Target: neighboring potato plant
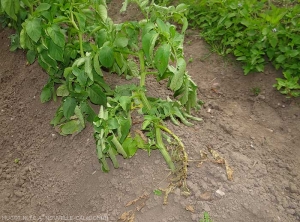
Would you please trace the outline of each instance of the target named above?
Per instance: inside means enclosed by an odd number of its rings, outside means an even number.
[[[134,0],[146,17],[139,21],[128,21],[118,24],[114,23],[107,13],[106,1],[100,0],[44,0],[40,1],[26,0],[1,0],[2,22],[16,29],[16,33],[11,38],[11,51],[18,48],[27,49],[27,62],[31,64],[36,60],[49,76],[48,82],[43,89],[41,95],[41,101],[46,102],[57,97],[61,97],[61,104],[51,122],[62,135],[76,134],[83,130],[88,122],[93,123],[98,157],[104,171],[109,171],[107,157],[112,160],[114,167],[119,168],[116,155],[120,154],[125,158],[133,156],[138,148],[148,150],[159,149],[172,171],[178,173],[182,179],[186,177],[187,158],[183,145],[178,137],[165,126],[163,120],[170,119],[176,126],[181,122],[188,126],[193,125],[187,119],[201,120],[190,115],[191,109],[198,107],[197,98],[197,86],[191,79],[186,70],[186,63],[183,53],[183,46],[184,34],[188,24],[185,15],[187,11],[187,6],[183,4],[177,6],[163,7],[147,1]],[[154,75],[158,81],[168,79],[168,88],[174,92],[174,98],[150,98],[146,96],[146,75]],[[112,90],[103,79],[103,70],[130,78],[140,78],[139,85],[121,85]],[[132,130],[134,124],[132,115],[138,115],[142,116],[141,130]],[[176,152],[170,155],[165,145],[168,140]],[[91,104],[99,105],[98,113],[92,108]],[[122,11],[126,10],[129,1],[124,1]],[[170,23],[181,24],[181,29]],[[177,165],[178,159],[181,164]]]
[[[213,50],[222,55],[233,53],[239,61],[243,62],[243,68],[246,75],[252,71],[262,72],[266,63],[266,59],[272,62],[276,69],[283,69],[283,78],[277,78],[277,82],[274,86],[284,94],[288,96],[300,96],[300,87],[299,83],[300,77],[300,37],[299,32],[300,16],[300,5],[295,1],[284,1],[285,3],[289,2],[289,4],[278,4],[279,0],[274,2],[278,5],[276,6],[271,3],[275,1],[241,0],[181,0],[184,2],[191,5],[188,17],[189,21],[193,26],[201,29],[201,36],[212,46]]]

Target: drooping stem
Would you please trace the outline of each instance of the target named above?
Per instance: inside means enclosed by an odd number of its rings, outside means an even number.
[[[161,129],[156,124],[155,126],[155,130],[156,140],[157,146],[164,158],[172,172],[175,172],[175,166],[173,162],[172,161],[171,157],[168,152],[164,145],[163,141],[162,140]]]
[[[118,140],[114,134],[113,133],[112,142],[116,148],[118,152],[119,153],[125,158],[127,158],[127,154]]]
[[[166,127],[162,125],[157,125],[157,127],[158,127],[172,136],[177,142],[181,148],[184,156],[184,160],[187,164],[188,159],[187,152],[186,154],[185,148],[183,144],[177,135],[176,135],[170,130]]]

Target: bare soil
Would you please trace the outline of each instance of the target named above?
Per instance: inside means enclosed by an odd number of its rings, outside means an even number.
[[[47,81],[47,75],[36,62],[32,65],[27,65],[24,51],[10,52],[8,36],[13,32],[4,28],[0,32],[0,123],[0,221],[66,221],[72,217],[78,216],[73,221],[115,221],[125,212],[141,207],[140,211],[135,211],[135,222],[164,222],[168,221],[185,222],[198,221],[206,210],[215,222],[293,222],[300,221],[300,98],[287,99],[271,86],[281,74],[270,66],[266,67],[265,72],[244,76],[240,64],[228,57],[224,58],[210,52],[210,48],[199,37],[198,32],[189,30],[186,37],[185,54],[189,61],[188,69],[190,74],[199,87],[199,98],[206,103],[197,115],[204,120],[191,127],[182,126],[178,127],[170,126],[182,139],[188,153],[190,162],[187,182],[192,194],[186,198],[178,188],[171,194],[167,205],[163,205],[163,196],[157,196],[152,191],[168,185],[167,176],[169,172],[166,164],[158,151],[152,151],[150,158],[145,151],[140,151],[131,160],[119,158],[120,168],[106,173],[101,171],[96,154],[92,126],[88,127],[78,135],[64,137],[59,135],[49,123],[59,104],[58,102],[40,103],[39,97],[42,87]],[[199,166],[200,151],[206,151],[209,145],[228,161],[234,172],[232,182],[227,179],[224,166],[208,161]],[[148,83],[149,94],[165,98],[169,91],[150,79]],[[126,83],[125,79],[107,75],[108,82],[112,85]],[[144,194],[145,198],[128,207],[124,205]],[[260,88],[260,93],[255,95],[253,88]],[[110,7],[115,7],[119,10],[120,4]],[[65,216],[55,218],[50,216]],[[19,163],[14,162],[19,158]]]

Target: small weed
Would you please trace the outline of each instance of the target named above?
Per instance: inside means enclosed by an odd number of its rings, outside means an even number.
[[[209,212],[204,212],[203,218],[202,220],[201,218],[199,222],[213,222],[213,221],[210,217],[208,213]]]
[[[21,159],[18,158],[14,159],[14,163],[17,164],[21,163],[20,162],[20,160]]]
[[[188,61],[188,63],[192,63],[193,62],[193,58],[191,56]]]
[[[251,90],[254,95],[257,96],[260,94],[261,90],[259,87],[253,87]]]
[[[160,196],[162,195],[162,191],[158,189],[154,190],[153,192],[155,195]]]

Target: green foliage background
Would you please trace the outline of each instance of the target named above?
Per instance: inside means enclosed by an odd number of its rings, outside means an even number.
[[[266,63],[271,62],[275,68],[283,70],[283,77],[277,79],[277,84],[273,85],[284,94],[290,97],[300,95],[300,87],[299,83],[300,75],[300,8],[299,1],[293,0],[284,1],[232,0],[180,0],[190,6],[188,16],[190,25],[201,30],[201,35],[212,47],[212,49],[221,55],[231,54],[235,55],[237,60],[242,62],[245,75],[251,72],[262,72]]]

